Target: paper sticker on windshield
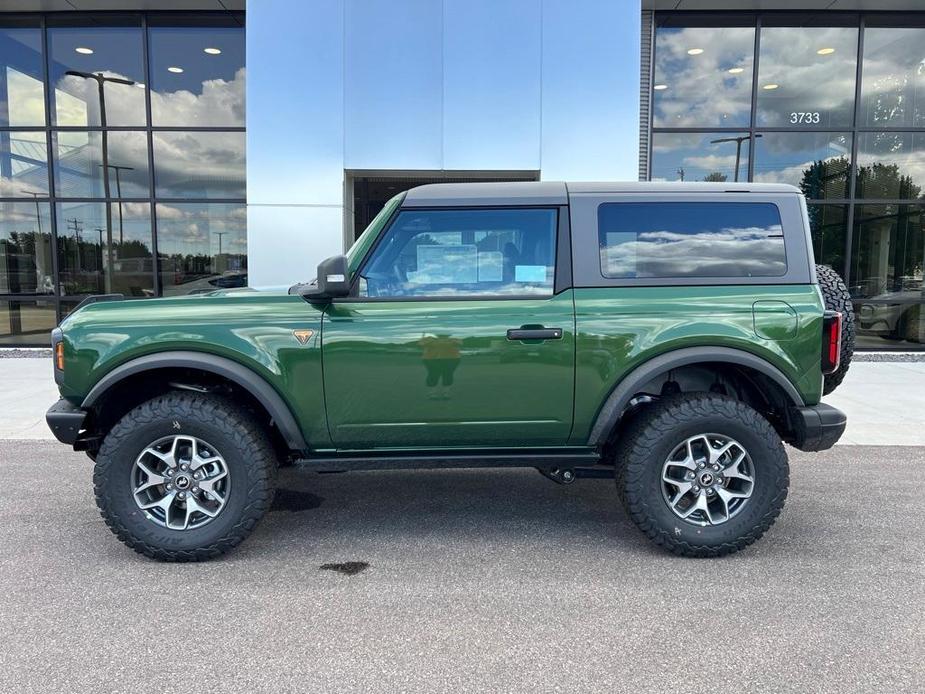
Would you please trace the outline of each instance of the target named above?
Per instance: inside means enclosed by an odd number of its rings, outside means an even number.
[[[546,266],[542,265],[515,265],[515,282],[542,283],[546,281]]]

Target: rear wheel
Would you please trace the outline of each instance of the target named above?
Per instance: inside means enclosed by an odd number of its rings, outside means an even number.
[[[828,394],[834,391],[842,382],[849,368],[855,345],[855,316],[853,306],[848,288],[837,272],[830,267],[822,265],[816,265],[817,280],[821,290],[826,310],[840,311],[843,317],[842,339],[839,368],[834,372],[824,376],[823,394]]]
[[[96,460],[94,483],[98,507],[108,526],[123,543],[146,556],[167,561],[196,561],[219,556],[243,541],[270,506],[274,491],[276,462],[271,445],[262,427],[230,401],[208,394],[184,392],[163,395],[140,405],[122,418],[105,438]]]
[[[616,463],[618,467],[617,482],[626,509],[634,523],[655,543],[677,554],[696,557],[719,556],[736,552],[757,540],[773,523],[783,507],[789,486],[789,468],[783,444],[767,420],[750,407],[730,397],[709,393],[693,393],[666,397],[638,415],[619,443]]]

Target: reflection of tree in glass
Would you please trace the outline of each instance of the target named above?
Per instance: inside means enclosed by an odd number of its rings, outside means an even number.
[[[921,195],[921,187],[913,183],[911,176],[901,174],[897,164],[874,163],[868,166],[857,167],[857,194],[872,199],[887,199],[891,198],[914,199]],[[814,161],[803,173],[799,188],[808,199],[843,198],[849,163],[846,156]],[[840,249],[844,247],[844,229],[841,221],[826,223],[826,208],[819,205],[811,205],[808,210],[812,234],[819,248],[826,249],[826,257],[818,260],[832,264],[837,271],[843,272],[844,256]],[[904,255],[896,257],[897,277],[915,272],[913,265],[922,260],[913,253],[911,258]],[[901,206],[900,212],[889,216],[897,221],[906,214]],[[859,247],[859,256],[865,252]]]
[[[726,182],[728,178],[726,174],[717,171],[708,173],[707,175],[703,177],[703,181],[708,182]]]
[[[818,160],[813,162],[808,169],[804,170],[802,179],[799,186],[804,195],[809,199],[842,198],[847,196],[846,186],[849,167],[848,158],[842,156]]]

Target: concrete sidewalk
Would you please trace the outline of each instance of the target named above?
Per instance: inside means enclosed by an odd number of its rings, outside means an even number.
[[[925,362],[854,362],[842,386],[824,400],[848,414],[848,427],[840,443],[874,445],[925,445]],[[0,439],[52,439],[44,421],[44,412],[58,397],[52,374],[51,358],[0,358],[0,407],[5,414],[0,420]]]

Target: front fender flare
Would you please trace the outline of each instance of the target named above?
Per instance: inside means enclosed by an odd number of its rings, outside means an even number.
[[[103,376],[93,387],[84,399],[81,406],[85,410],[90,409],[114,385],[126,378],[139,373],[164,368],[191,368],[209,372],[230,380],[253,396],[267,411],[291,450],[305,451],[308,447],[296,420],[288,406],[280,395],[265,379],[249,368],[233,360],[208,353],[192,351],[170,351],[138,357],[117,367]]]
[[[801,395],[788,377],[776,367],[764,359],[746,351],[724,347],[690,347],[674,350],[654,357],[635,368],[619,382],[602,406],[596,418],[589,437],[588,446],[598,446],[604,444],[609,434],[617,423],[639,387],[660,374],[676,368],[697,363],[712,362],[729,363],[754,369],[769,378],[781,387],[795,407],[803,407],[805,403]]]

